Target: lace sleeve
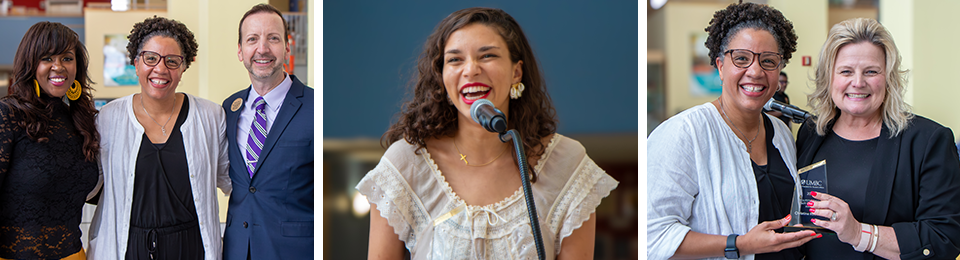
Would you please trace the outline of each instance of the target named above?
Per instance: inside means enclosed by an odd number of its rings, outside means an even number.
[[[10,168],[14,146],[20,128],[17,120],[10,109],[7,104],[0,102],[0,187],[2,187]]]
[[[370,203],[375,204],[382,217],[386,219],[400,240],[404,241],[406,248],[412,251],[416,241],[416,228],[425,226],[423,220],[429,220],[429,216],[406,181],[400,173],[387,158],[382,158],[379,164],[364,177],[355,188],[366,197]]]
[[[559,255],[563,239],[571,235],[573,231],[581,227],[584,222],[589,219],[590,215],[595,212],[602,199],[608,196],[613,189],[618,185],[617,181],[607,174],[600,168],[588,157],[584,157],[580,166],[562,192],[556,204],[556,208],[552,212],[551,220],[557,221],[551,225],[558,225],[559,230],[555,244],[555,254]]]

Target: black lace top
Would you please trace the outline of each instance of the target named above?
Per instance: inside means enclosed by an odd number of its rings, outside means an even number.
[[[98,167],[96,162],[87,162],[82,151],[83,138],[75,128],[69,115],[68,106],[57,99],[50,98],[49,102],[55,102],[54,109],[47,126],[46,142],[33,141],[18,124],[23,115],[0,101],[0,258],[19,259],[59,259],[79,252],[82,247],[80,224],[82,207],[89,192],[95,187],[98,180]]]

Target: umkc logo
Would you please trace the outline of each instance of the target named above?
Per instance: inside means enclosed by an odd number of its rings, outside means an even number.
[[[817,180],[801,179],[800,181],[802,186],[807,187],[811,187],[822,188],[824,187],[823,182],[822,180]]]

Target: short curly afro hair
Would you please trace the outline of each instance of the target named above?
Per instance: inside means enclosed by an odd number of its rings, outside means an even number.
[[[194,60],[197,54],[198,45],[193,33],[182,23],[175,20],[154,16],[152,18],[148,18],[141,22],[135,24],[128,37],[129,42],[126,47],[129,57],[131,65],[135,65],[135,61],[146,42],[150,39],[156,36],[161,36],[173,38],[179,45],[187,69]]]
[[[770,32],[778,43],[779,52],[783,57],[783,64],[786,64],[796,50],[797,38],[792,22],[786,19],[781,12],[767,5],[751,3],[744,3],[732,4],[722,10],[717,11],[705,31],[709,33],[708,37],[704,45],[709,49],[710,64],[716,68],[716,61],[724,52],[731,38],[740,30],[747,28],[759,29]]]

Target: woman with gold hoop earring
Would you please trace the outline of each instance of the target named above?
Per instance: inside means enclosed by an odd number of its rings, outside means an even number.
[[[14,58],[13,82],[8,95],[0,100],[0,202],[0,246],[0,259],[86,259],[82,246],[80,224],[83,204],[95,196],[100,182],[97,159],[99,155],[99,136],[94,120],[97,113],[89,90],[88,55],[76,32],[59,23],[41,22],[32,26],[23,37]]]
[[[619,184],[592,161],[579,142],[556,133],[555,113],[531,47],[519,24],[502,9],[468,8],[454,12],[440,22],[428,39],[418,62],[418,79],[413,88],[413,99],[407,102],[398,120],[381,138],[390,144],[379,165],[361,180],[356,188],[371,202],[370,243],[368,254],[371,259],[403,259],[404,247],[410,249],[411,259],[532,259],[538,256],[522,192],[520,173],[512,144],[501,142],[497,133],[489,132],[471,119],[470,106],[479,99],[487,99],[507,116],[509,129],[516,129],[520,134],[529,164],[533,170],[529,178],[539,220],[545,259],[588,259],[593,256],[597,205]],[[403,203],[412,199],[423,203]]]

